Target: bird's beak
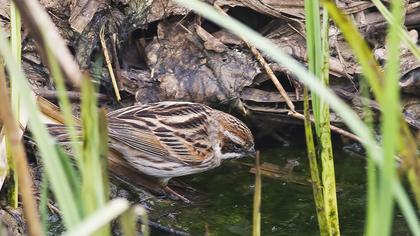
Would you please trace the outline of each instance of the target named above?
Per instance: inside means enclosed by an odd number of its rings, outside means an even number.
[[[249,149],[247,153],[247,155],[248,155],[254,158],[256,157],[256,153],[257,153],[254,147],[253,147]]]

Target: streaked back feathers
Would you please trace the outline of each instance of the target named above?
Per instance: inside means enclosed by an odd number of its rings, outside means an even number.
[[[245,156],[253,150],[254,142],[250,130],[238,119],[226,113],[211,108],[203,104],[186,102],[159,102],[143,105],[137,105],[116,110],[108,113],[110,147],[123,154],[124,158],[137,169],[146,174],[164,179],[201,172],[219,166],[222,159],[235,158]],[[66,129],[55,126],[50,128],[51,133],[59,137],[58,141],[63,143]]]

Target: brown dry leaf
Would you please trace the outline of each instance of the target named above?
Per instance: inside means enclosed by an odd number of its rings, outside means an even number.
[[[147,9],[147,13],[144,14],[144,21],[140,23],[145,24],[156,21],[176,15],[187,15],[190,11],[189,9],[182,7],[179,5],[170,0],[153,0],[150,5]]]
[[[223,29],[213,33],[213,36],[217,38],[220,42],[224,44],[237,45],[242,45],[244,44],[242,40],[238,37],[232,33],[226,30]]]
[[[42,6],[48,10],[53,12],[57,14],[58,13],[64,14],[67,13],[68,6],[70,5],[71,1],[71,0],[41,0],[39,1]]]
[[[211,50],[220,53],[224,52],[227,48],[226,45],[225,45],[212,35],[200,26],[199,25],[195,25],[197,35],[204,41],[204,48],[207,50]]]
[[[283,1],[275,0],[216,0],[214,4],[221,6],[227,6],[234,7],[238,6],[247,7],[252,9],[263,14],[269,15],[275,17],[281,18],[285,18],[284,14],[286,14],[302,19],[304,18],[304,0],[281,0]]]
[[[105,7],[110,4],[110,0],[72,0],[70,6],[71,12],[69,20],[69,22],[72,28],[79,33],[81,33],[88,24],[89,24],[93,17],[96,12],[101,10]]]
[[[152,72],[152,78],[159,83],[159,94],[160,100],[185,100],[208,103],[217,103],[224,102],[226,103],[239,97],[239,93],[244,87],[252,84],[252,80],[259,71],[258,65],[250,55],[233,49],[227,49],[220,53],[205,49],[203,40],[188,29],[182,26],[178,22],[168,23],[161,22],[158,26],[157,36],[147,45],[146,50],[148,65]],[[140,94],[147,92],[140,90]]]

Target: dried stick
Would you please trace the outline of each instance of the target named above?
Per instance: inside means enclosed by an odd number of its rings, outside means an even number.
[[[37,95],[47,99],[58,99],[58,95],[56,91],[54,90],[48,90],[43,89],[39,90],[34,90],[34,93]],[[77,101],[81,99],[81,93],[77,91],[67,91],[66,93],[69,99]],[[109,101],[110,99],[109,97],[103,94],[97,93],[96,96],[97,100],[100,101]]]
[[[257,48],[252,45],[248,42],[241,36],[238,37],[246,44],[246,46],[249,48],[266,72],[268,76],[272,81],[279,92],[285,100],[287,105],[291,111],[295,112],[295,108],[287,93],[281,84],[268,64],[262,55],[257,49]],[[227,16],[229,16],[216,4],[213,6],[223,14]]]
[[[117,101],[120,101],[121,99],[118,86],[116,80],[113,70],[111,61],[109,55],[108,51],[104,37],[104,27],[102,26],[100,30],[100,35],[99,33],[101,45],[106,62],[107,66],[111,79],[114,90],[116,97]]]
[[[346,137],[355,141],[360,142],[360,138],[352,133],[340,128],[330,124],[330,127],[331,131],[332,131]],[[294,112],[289,112],[289,114],[288,115],[296,118],[302,120],[304,120],[304,115],[300,114],[302,113]],[[314,123],[313,117],[312,119],[311,117],[311,122]]]
[[[112,36],[112,53],[114,60],[113,60],[115,71],[115,75],[118,80],[118,83],[120,87],[123,87],[123,84],[121,80],[120,70],[120,66],[118,58],[117,47],[117,35],[115,32]]]
[[[299,119],[304,120],[304,115],[296,111],[294,106],[287,93],[282,86],[275,75],[266,61],[258,50],[254,46],[250,44],[241,36],[238,37],[245,43],[247,47],[249,47],[251,51],[259,62],[264,68],[266,72],[269,77],[273,82],[277,89],[285,100],[287,105],[290,109],[288,115]],[[334,132],[358,142],[360,142],[360,138],[357,136],[345,130],[335,126],[330,125],[330,129]],[[223,11],[224,10],[215,4],[214,7],[218,10],[223,14],[227,16],[227,13]],[[312,118],[310,122],[315,122]]]
[[[2,103],[0,106],[0,117],[3,122],[6,133],[6,138],[9,140],[12,154],[14,158],[18,175],[19,190],[20,190],[23,203],[24,216],[28,223],[29,235],[37,236],[38,235],[43,235],[43,232],[39,218],[37,205],[32,194],[33,185],[31,176],[30,175],[25,151],[19,133],[20,128],[13,116],[9,98],[7,95],[7,89],[4,71],[3,67],[0,68],[0,94],[4,94],[7,96],[3,96]]]

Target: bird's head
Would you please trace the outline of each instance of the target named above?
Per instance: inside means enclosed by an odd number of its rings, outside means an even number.
[[[221,156],[222,159],[235,159],[247,156],[255,157],[256,154],[254,144],[254,139],[252,134],[248,127],[241,121],[233,116],[226,113],[220,112],[215,113],[215,117],[218,121],[220,125],[219,136],[220,140]]]

